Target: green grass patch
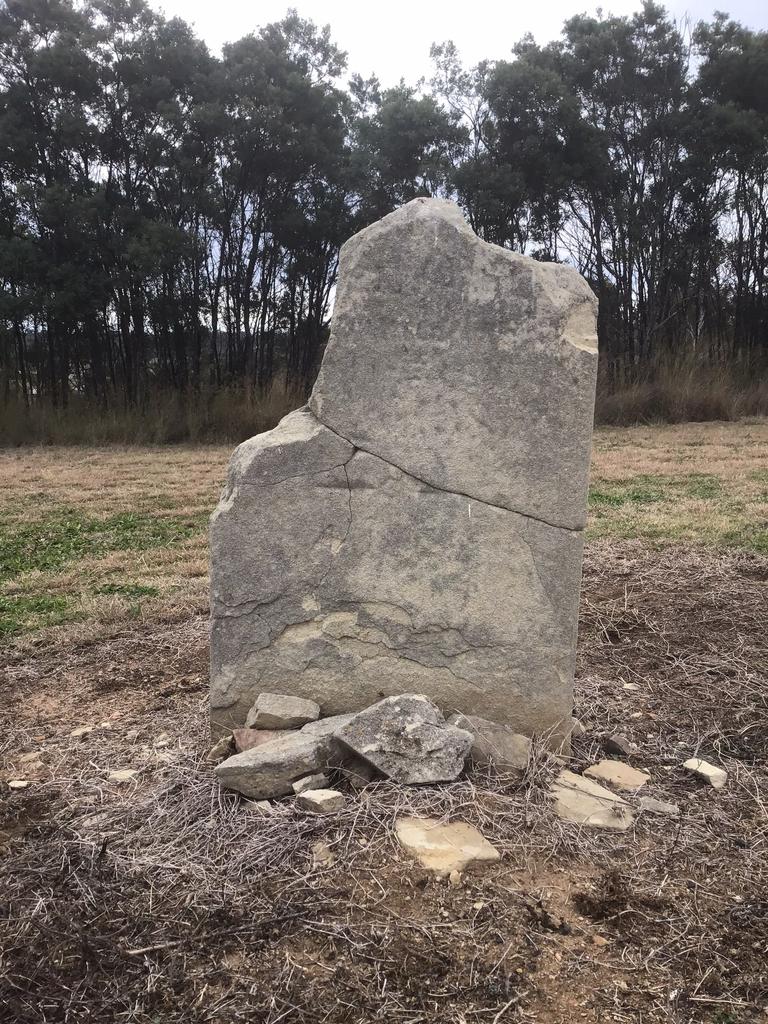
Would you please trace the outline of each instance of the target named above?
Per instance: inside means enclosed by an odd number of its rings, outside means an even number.
[[[73,620],[78,617],[72,610],[70,601],[65,595],[18,595],[0,596],[0,636],[8,637],[48,626],[58,625]]]
[[[207,512],[188,516],[159,516],[147,513],[123,513],[103,518],[91,517],[76,509],[59,508],[34,521],[19,522],[8,516],[0,521],[0,580],[9,580],[31,571],[56,572],[72,562],[91,557],[100,557],[112,551],[136,550],[141,551],[178,544],[200,533],[207,522]]]

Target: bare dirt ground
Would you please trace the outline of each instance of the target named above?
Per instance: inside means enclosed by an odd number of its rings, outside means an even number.
[[[629,761],[652,774],[646,793],[680,805],[679,819],[641,812],[628,833],[601,833],[566,825],[553,817],[544,788],[557,767],[539,753],[523,781],[478,773],[451,785],[403,790],[380,784],[349,796],[346,811],[318,819],[286,806],[266,817],[217,788],[206,763],[207,672],[205,518],[222,483],[225,449],[55,449],[6,453],[0,519],[0,621],[3,625],[0,755],[0,1006],[2,1022],[422,1022],[717,1022],[768,1021],[768,423],[760,422],[598,432],[582,602],[575,711],[588,729],[572,750],[575,771],[602,757],[601,736],[620,729],[638,746]],[[393,841],[393,821],[405,810],[472,822],[503,852],[502,862],[464,875],[458,887],[434,879],[410,862]],[[685,774],[680,763],[695,753],[727,768],[728,785],[717,792]],[[127,767],[139,772],[128,785],[109,781],[110,772]],[[333,858],[319,863],[312,848],[326,842]]]

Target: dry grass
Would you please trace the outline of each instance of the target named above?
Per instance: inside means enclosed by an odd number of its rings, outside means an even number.
[[[766,559],[752,553],[671,547],[656,553],[637,541],[589,544],[584,577],[576,709],[589,731],[572,752],[577,771],[601,756],[601,736],[620,728],[638,745],[631,762],[651,773],[650,793],[682,807],[678,820],[641,813],[629,833],[599,833],[558,822],[550,810],[544,788],[556,767],[539,756],[523,780],[480,773],[451,785],[403,790],[382,783],[350,796],[344,813],[320,818],[299,813],[288,801],[276,815],[263,816],[217,788],[201,756],[207,744],[205,687],[206,623],[202,617],[181,627],[146,627],[85,647],[73,641],[9,660],[6,679],[5,777],[30,777],[31,788],[10,795],[4,805],[5,850],[0,866],[3,913],[0,923],[0,1005],[15,1024],[89,1020],[157,1024],[221,1021],[306,1022],[505,1022],[675,1024],[740,1024],[757,1020],[768,1003],[768,859],[768,743]],[[393,821],[405,812],[473,822],[503,851],[502,864],[465,875],[459,888],[436,880],[408,861],[393,839]],[[684,775],[679,763],[695,752],[726,767],[729,787],[718,793]],[[108,783],[108,772],[117,767],[134,767],[139,781],[128,789]],[[332,850],[333,864],[316,864],[312,848],[320,840]],[[79,742],[68,733],[85,720],[101,727]],[[27,751],[40,757],[38,768],[20,760]]]

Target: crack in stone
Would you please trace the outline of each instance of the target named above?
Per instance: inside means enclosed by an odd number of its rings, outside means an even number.
[[[353,446],[354,450],[349,460],[343,464],[346,472],[346,466],[357,451],[361,451],[381,461],[414,480],[433,490],[468,499],[496,510],[520,516],[526,520],[538,522],[551,528],[574,534],[583,533],[583,528],[567,527],[516,509],[512,509],[501,506],[467,493],[440,486],[424,479],[396,464],[384,458],[380,454],[363,447],[358,443],[345,436],[322,420],[315,409],[310,407],[311,414],[327,429],[336,436]]]

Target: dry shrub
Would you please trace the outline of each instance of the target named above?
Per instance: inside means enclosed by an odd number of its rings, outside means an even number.
[[[127,407],[117,398],[114,406],[106,406],[96,400],[72,396],[66,408],[55,408],[47,402],[38,402],[27,408],[19,401],[0,404],[0,444],[10,445],[33,444],[85,444],[116,443],[159,444],[189,442],[202,443],[220,441],[236,442],[273,427],[284,415],[303,404],[306,397],[305,390],[278,377],[267,389],[257,389],[247,386],[180,392],[158,390],[151,393],[139,404]]]
[[[748,374],[743,368],[724,365],[702,365],[692,361],[661,361],[634,373],[621,381],[611,380],[606,372],[600,372],[594,420],[599,424],[621,426],[645,423],[666,422],[670,423],[718,420],[736,420],[747,417],[768,415],[768,377],[758,372]]]

